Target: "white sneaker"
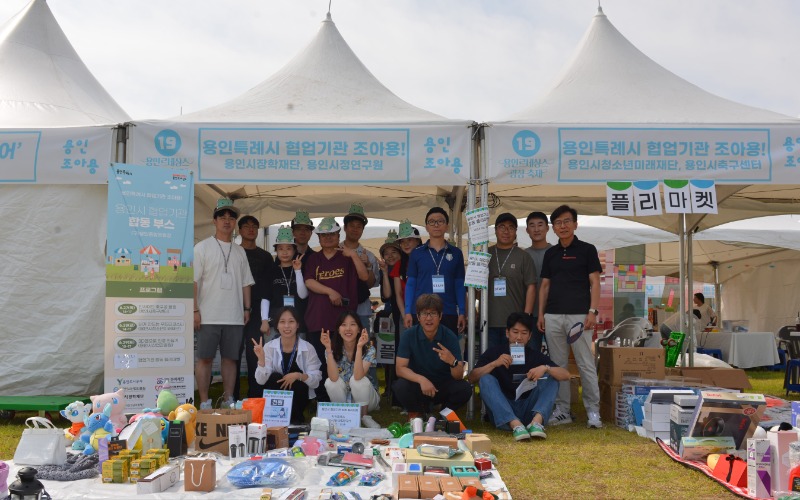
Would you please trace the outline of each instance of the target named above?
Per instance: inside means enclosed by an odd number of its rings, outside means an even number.
[[[212,409],[212,403],[211,399],[208,399],[207,401],[201,402],[200,407],[201,410],[205,410]]]
[[[588,412],[588,417],[587,428],[602,428],[603,426],[598,412]]]
[[[381,425],[376,422],[370,415],[364,415],[361,419],[362,425],[367,428],[376,429],[380,429]]]
[[[573,420],[570,412],[564,412],[560,407],[556,406],[553,411],[548,421],[548,426],[560,425],[565,424],[570,424]]]
[[[234,408],[235,404],[235,400],[233,398],[230,398],[223,400],[221,408],[228,409]]]

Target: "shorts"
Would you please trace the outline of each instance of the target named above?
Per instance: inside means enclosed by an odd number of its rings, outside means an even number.
[[[230,325],[202,324],[197,334],[196,355],[198,359],[214,359],[216,352],[218,346],[222,358],[238,360],[240,356],[244,326],[242,325]]]

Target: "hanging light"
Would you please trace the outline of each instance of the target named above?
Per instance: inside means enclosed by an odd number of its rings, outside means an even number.
[[[44,487],[42,483],[36,479],[37,470],[30,467],[24,467],[17,474],[18,480],[9,485],[9,498],[12,500],[41,500]]]

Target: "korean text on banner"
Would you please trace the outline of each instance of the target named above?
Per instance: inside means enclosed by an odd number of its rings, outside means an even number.
[[[468,262],[465,277],[464,286],[469,287],[483,289],[488,288],[489,270],[488,264],[491,258],[491,254],[483,252],[471,251],[468,255]]]

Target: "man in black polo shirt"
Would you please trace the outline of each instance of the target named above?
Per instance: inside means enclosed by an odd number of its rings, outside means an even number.
[[[574,233],[577,226],[577,211],[564,204],[551,213],[550,221],[560,242],[546,251],[543,261],[540,284],[538,328],[545,332],[550,357],[558,366],[566,368],[568,364],[569,348],[571,347],[579,370],[583,392],[583,399],[588,418],[587,426],[591,428],[602,428],[599,412],[599,389],[594,357],[591,350],[592,340],[591,332],[597,320],[600,291],[600,273],[602,269],[595,246],[579,240]],[[547,425],[571,423],[569,382],[561,382],[555,408]]]

